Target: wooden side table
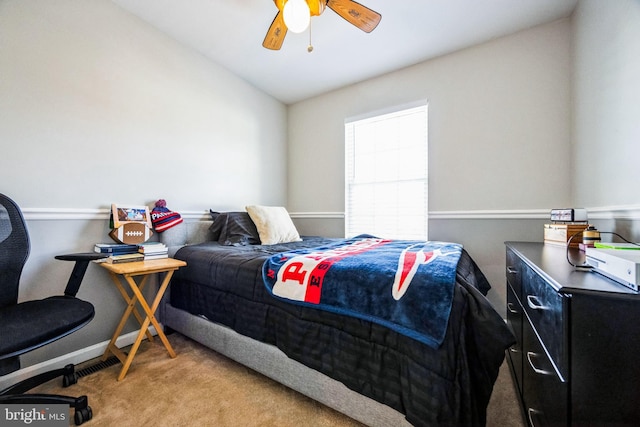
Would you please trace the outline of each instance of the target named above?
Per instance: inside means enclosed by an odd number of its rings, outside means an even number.
[[[155,317],[155,313],[166,290],[174,272],[181,267],[186,266],[184,261],[168,258],[163,259],[113,264],[106,262],[98,264],[108,270],[114,283],[126,302],[127,307],[102,357],[103,362],[108,359],[110,353],[116,356],[123,365],[122,369],[117,379],[122,380],[125,376],[145,335],[152,341],[152,336],[148,329],[151,324],[155,327],[157,334],[167,350],[171,358],[175,358],[176,354]],[[123,329],[128,319],[133,314],[142,326],[128,355],[116,346],[116,341]],[[149,276],[157,273],[164,273],[164,277],[151,305],[144,298],[142,291],[148,282]],[[143,318],[137,309],[136,304],[140,304],[146,316]],[[131,297],[122,282],[122,278],[132,292]],[[138,283],[134,277],[141,277]]]

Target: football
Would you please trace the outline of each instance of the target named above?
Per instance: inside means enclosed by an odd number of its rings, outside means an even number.
[[[124,223],[110,232],[110,237],[118,242],[128,244],[138,244],[146,242],[151,237],[153,233],[149,227],[144,222],[127,222],[129,223]]]

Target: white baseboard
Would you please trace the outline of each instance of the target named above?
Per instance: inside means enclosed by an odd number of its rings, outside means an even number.
[[[0,391],[8,387],[23,380],[47,371],[58,369],[70,364],[76,365],[103,355],[109,343],[108,340],[46,361],[30,366],[0,377]],[[134,343],[139,331],[137,330],[121,336],[117,339],[116,344],[119,348],[125,347]],[[152,325],[149,329],[153,336],[158,335],[155,329]]]

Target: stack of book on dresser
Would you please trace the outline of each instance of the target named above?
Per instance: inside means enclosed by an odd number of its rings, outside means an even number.
[[[550,223],[544,224],[544,243],[578,248],[583,241],[581,233],[589,227],[586,209],[566,208],[568,209],[551,209]]]
[[[168,250],[167,246],[159,242],[147,242],[140,244],[101,243],[95,244],[94,251],[98,253],[109,254],[109,256],[102,261],[112,263],[119,263],[141,261],[155,259],[168,258]]]

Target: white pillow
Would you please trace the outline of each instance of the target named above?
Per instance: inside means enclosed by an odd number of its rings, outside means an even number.
[[[270,245],[280,243],[296,242],[302,240],[285,207],[265,206],[259,206],[253,205],[246,207],[247,212],[256,226],[260,239],[262,245]]]

